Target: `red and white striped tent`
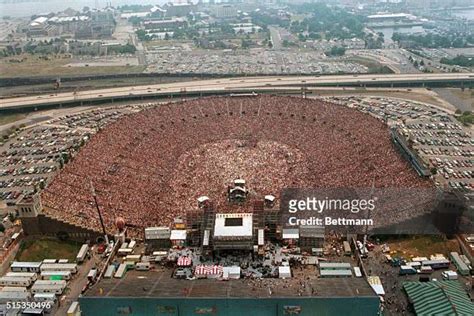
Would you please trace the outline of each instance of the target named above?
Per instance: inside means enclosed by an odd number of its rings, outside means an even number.
[[[217,278],[223,275],[223,267],[219,265],[197,265],[195,269],[195,276],[199,278]]]
[[[178,266],[189,266],[193,263],[192,262],[191,258],[190,258],[186,256],[182,256],[178,258],[177,263]]]

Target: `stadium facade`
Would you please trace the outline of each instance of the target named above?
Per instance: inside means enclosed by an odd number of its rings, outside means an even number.
[[[85,296],[80,298],[81,309],[84,315],[114,316],[119,315],[162,316],[190,316],[194,315],[235,316],[247,315],[258,316],[281,316],[288,315],[311,316],[317,315],[326,316],[342,315],[365,316],[378,315],[380,301],[378,296],[373,295],[364,297],[327,297],[295,298],[270,298],[266,299],[232,298],[143,298],[117,297],[95,297]]]

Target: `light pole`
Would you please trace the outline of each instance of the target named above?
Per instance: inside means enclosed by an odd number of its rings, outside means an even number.
[[[108,237],[106,232],[105,227],[101,213],[100,209],[98,204],[97,197],[92,181],[90,181],[91,188],[91,192],[94,199],[95,204],[99,217],[100,222],[103,232],[105,240],[108,246],[109,242]]]

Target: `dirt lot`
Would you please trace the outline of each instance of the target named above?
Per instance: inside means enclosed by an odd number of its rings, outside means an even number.
[[[389,97],[416,101],[435,105],[444,109],[454,112],[455,108],[432,91],[425,89],[416,88],[412,89],[395,89],[373,88],[332,88],[312,88],[312,95],[315,96],[319,95],[322,96],[352,95],[367,96],[377,96],[391,98]]]
[[[37,240],[24,240],[21,245],[19,251],[17,255],[16,260],[23,261],[41,261],[45,259],[64,259],[75,260],[77,254],[82,244],[73,242],[65,241],[60,241],[56,239],[39,239]]]
[[[451,93],[452,93],[458,97],[459,98],[465,100],[469,100],[472,102],[474,102],[474,90],[466,89],[463,91],[460,89],[449,89]],[[474,103],[473,104],[474,106]]]
[[[2,114],[0,117],[0,126],[3,125],[15,122],[16,121],[23,119],[28,115],[25,114]]]

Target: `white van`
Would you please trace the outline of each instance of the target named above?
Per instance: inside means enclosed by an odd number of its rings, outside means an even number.
[[[443,273],[442,271],[442,275],[443,279],[448,280],[457,280],[458,278],[458,274],[454,271],[444,271]]]
[[[140,271],[149,271],[150,269],[150,263],[148,262],[137,262],[135,266],[135,270]]]

